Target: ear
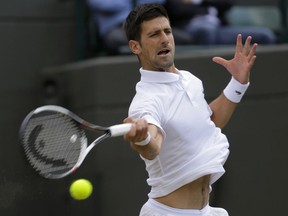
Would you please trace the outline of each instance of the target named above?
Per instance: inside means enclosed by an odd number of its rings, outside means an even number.
[[[130,40],[129,42],[129,46],[132,52],[136,55],[137,55],[141,52],[141,48],[139,42],[135,40]]]

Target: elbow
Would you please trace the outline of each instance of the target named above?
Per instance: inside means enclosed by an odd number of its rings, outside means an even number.
[[[216,127],[220,128],[221,129],[222,129],[226,126],[227,122],[222,121],[218,121],[215,119],[211,119],[214,123]]]
[[[155,151],[151,152],[149,151],[144,152],[140,153],[142,157],[143,157],[148,160],[153,160],[159,155],[159,151]]]
[[[141,156],[148,160],[152,160],[156,158],[159,154],[160,152],[160,148],[157,146],[155,146],[151,148],[151,146],[149,146],[150,144],[144,147],[142,147],[142,151],[140,152]]]
[[[141,156],[148,160],[154,160],[159,154],[160,153],[156,154],[155,153],[153,154],[146,154]]]

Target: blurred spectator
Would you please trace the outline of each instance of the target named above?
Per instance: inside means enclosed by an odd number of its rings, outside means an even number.
[[[171,20],[175,42],[177,45],[192,44],[206,45],[229,44],[235,44],[235,39],[238,33],[242,34],[244,39],[250,34],[253,38],[253,42],[256,42],[260,44],[272,44],[276,42],[276,37],[272,30],[262,27],[246,26],[248,27],[238,26],[230,26],[225,18],[226,13],[232,6],[231,0],[133,0],[86,0],[91,13],[92,18],[97,30],[99,42],[103,44],[107,52],[111,55],[119,53],[119,47],[123,46],[127,46],[127,41],[125,33],[122,27],[124,21],[131,10],[136,4],[151,3],[159,3],[165,5]]]
[[[276,36],[272,30],[264,27],[246,26],[235,26],[229,25],[225,17],[227,11],[233,6],[233,2],[230,0],[166,0],[166,8],[170,17],[172,26],[186,30],[192,38],[194,44],[212,45],[217,44],[234,44],[238,33],[242,34],[244,39],[249,35],[251,35],[254,42],[261,44],[271,44],[276,43]]]
[[[135,4],[133,6],[133,0],[87,0],[87,3],[92,15],[92,18],[97,29],[98,34],[102,43],[103,43],[109,54],[113,55],[118,53],[119,47],[123,46],[127,46],[127,41],[125,33],[122,27],[124,21],[129,13],[136,4],[155,3],[164,4],[166,0],[134,0]],[[173,30],[175,42],[181,44],[188,44],[192,43],[190,35],[183,30],[175,28]]]
[[[130,10],[131,10],[132,6],[131,0],[87,0],[88,6],[90,10],[93,21],[96,26],[97,30],[97,34],[98,34],[102,42],[111,53],[116,52],[119,46],[123,45],[127,43],[126,35],[122,29],[122,24]]]

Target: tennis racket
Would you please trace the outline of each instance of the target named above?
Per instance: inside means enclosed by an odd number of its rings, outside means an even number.
[[[62,178],[76,171],[82,163],[87,155],[91,150],[95,146],[102,141],[110,137],[115,137],[123,135],[129,131],[131,127],[131,123],[125,124],[120,124],[107,127],[98,126],[90,123],[82,119],[70,111],[62,107],[53,105],[46,105],[38,108],[29,113],[22,122],[20,129],[20,142],[26,156],[31,166],[42,176],[49,179],[55,179]],[[87,145],[87,138],[86,134],[87,130],[99,133],[101,134],[89,145]]]

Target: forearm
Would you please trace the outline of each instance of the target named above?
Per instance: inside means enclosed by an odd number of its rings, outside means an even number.
[[[157,127],[153,125],[149,125],[148,130],[151,138],[150,141],[146,145],[142,146],[138,145],[137,143],[131,142],[131,147],[135,150],[143,157],[149,160],[151,160],[153,159],[159,154],[163,138],[161,131]]]
[[[232,102],[226,98],[224,94],[222,92],[222,94],[210,103],[209,105],[213,113],[211,117],[211,119],[215,124],[216,126],[220,128],[224,128],[227,124],[231,118],[237,106],[237,103]]]
[[[213,101],[211,102],[210,106],[211,110],[212,108],[213,114],[211,118],[218,127],[221,128],[225,127],[226,125],[229,121],[232,115],[235,110],[237,105],[241,100],[249,86],[250,82],[243,84],[238,81],[233,77],[231,77],[231,79],[221,95]]]

